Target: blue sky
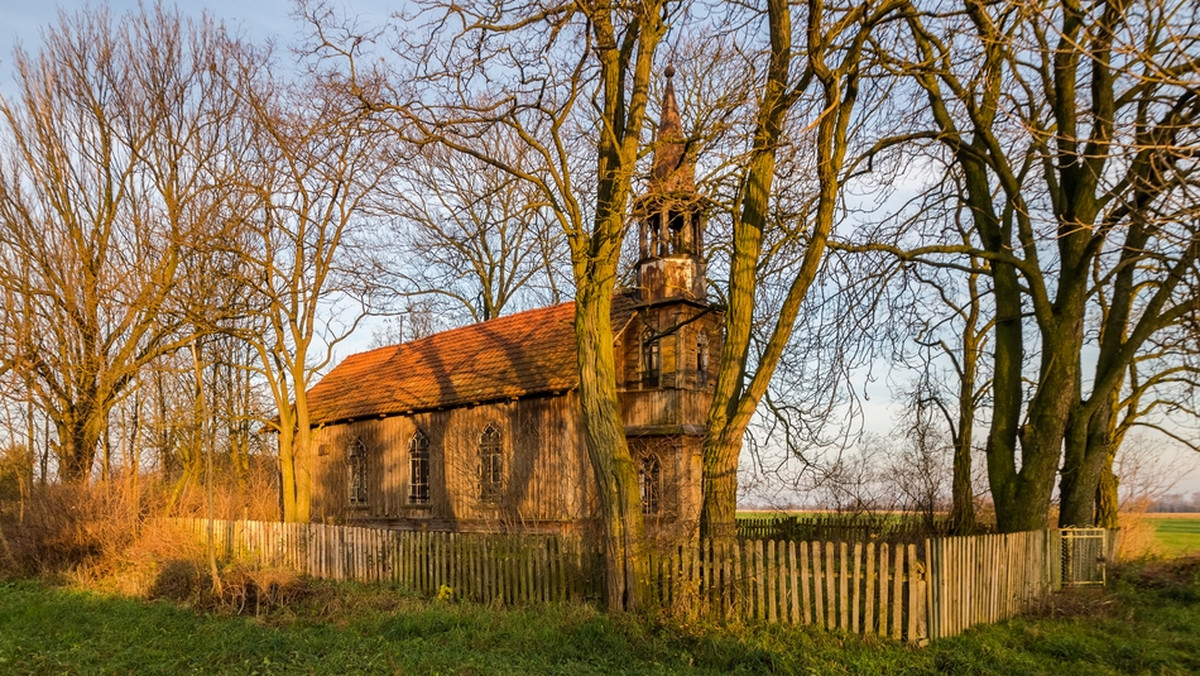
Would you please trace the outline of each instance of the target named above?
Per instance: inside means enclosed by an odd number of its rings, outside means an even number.
[[[198,15],[206,10],[214,17],[224,21],[232,29],[240,29],[245,35],[254,39],[276,38],[281,45],[286,45],[297,26],[291,15],[297,5],[296,0],[194,0],[190,2],[163,3],[167,5],[177,4],[188,12]],[[56,23],[59,10],[74,11],[89,5],[94,6],[106,4],[115,15],[137,7],[137,0],[113,0],[107,3],[75,1],[4,0],[0,15],[0,58],[6,78],[13,46],[19,41],[29,51],[35,51],[43,27]],[[395,0],[333,0],[333,6],[343,8],[350,14],[359,16],[365,26],[380,23],[401,3]]]

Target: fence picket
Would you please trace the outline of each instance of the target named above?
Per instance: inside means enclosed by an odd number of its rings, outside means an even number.
[[[889,597],[888,599],[889,581],[889,545],[881,542],[879,557],[879,590],[878,636],[887,636]]]
[[[902,601],[902,578],[903,556],[903,547],[899,546],[894,549],[892,603],[893,614],[891,623],[892,625],[892,638],[898,640],[901,638],[901,632],[902,612],[903,608]]]
[[[835,577],[836,563],[834,542],[824,542],[824,565],[823,570],[824,574],[826,605],[826,618],[825,629],[832,629],[836,627],[836,618],[837,600],[835,595],[836,583]]]
[[[799,543],[800,551],[801,604],[802,614],[802,623],[809,624],[813,623],[811,591],[810,585],[811,579],[811,573],[810,569],[811,561],[809,542],[803,542]]]
[[[863,633],[868,635],[874,631],[875,565],[876,548],[875,543],[867,543],[865,555],[866,567],[864,583],[865,593]]]
[[[849,595],[848,574],[848,545],[844,541],[838,544],[838,594],[839,600],[838,629],[846,632],[849,628],[849,608],[848,599]]]
[[[862,552],[863,548],[861,542],[855,542],[853,548],[852,571],[853,571],[852,586],[852,592],[850,600],[851,608],[851,631],[856,634],[860,632],[860,606],[862,602],[861,594],[862,568]]]

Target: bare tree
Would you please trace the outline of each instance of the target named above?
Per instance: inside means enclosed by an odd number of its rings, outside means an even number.
[[[381,213],[376,209],[381,186],[398,159],[387,141],[386,129],[360,101],[330,80],[338,75],[314,71],[292,83],[273,80],[256,59],[246,57],[228,77],[238,86],[240,109],[254,128],[253,149],[240,166],[244,186],[254,197],[246,216],[247,240],[238,244],[240,276],[248,291],[248,319],[228,329],[252,346],[257,356],[255,370],[270,393],[278,415],[267,423],[277,432],[285,520],[308,522],[311,492],[310,448],[312,428],[306,392],[319,373],[333,360],[336,348],[370,311],[378,266],[369,254]]]
[[[46,31],[44,49],[34,58],[18,50],[15,59],[19,98],[0,102],[4,123],[5,162],[0,167],[0,234],[6,264],[2,284],[19,311],[18,320],[6,323],[4,364],[21,372],[35,398],[54,426],[59,476],[74,483],[88,479],[113,407],[126,395],[140,368],[181,345],[185,333],[179,316],[169,311],[184,258],[211,245],[227,216],[221,188],[229,183],[217,158],[227,143],[223,127],[233,114],[232,99],[218,77],[235,47],[210,21],[189,22],[176,13],[158,7],[124,16],[115,23],[102,9],[62,15],[58,26]]]
[[[523,309],[561,302],[568,260],[561,229],[547,216],[544,200],[526,182],[477,159],[430,144],[409,161],[392,197],[399,246],[395,259],[401,262],[394,288],[403,298],[421,297],[444,309],[443,316],[467,315],[471,322],[486,321],[517,308]],[[518,139],[501,137],[497,139],[480,139],[481,150],[513,166],[531,166],[535,160]],[[525,157],[506,158],[506,154],[526,153]]]
[[[897,3],[827,5],[821,1],[809,2],[806,19],[804,64],[799,73],[793,72],[791,9],[787,2],[767,2],[766,20],[770,42],[753,138],[733,213],[732,251],[725,323],[726,332],[704,447],[704,498],[701,529],[710,537],[731,538],[735,533],[737,470],[743,438],[789,344],[806,296],[818,274],[842,195],[850,130],[860,111],[857,106],[863,69],[862,59],[875,25],[887,19]],[[798,222],[775,222],[778,196],[774,187],[778,153],[788,140],[789,117],[811,84],[818,93],[807,101],[816,129],[815,150],[816,196],[810,211]],[[764,266],[775,246],[763,248],[773,227],[781,229],[792,241],[803,241],[805,248],[798,264],[785,270],[783,291],[756,351],[752,333]]]
[[[628,5],[586,2],[571,4],[510,6],[499,2],[431,3],[409,23],[427,28],[400,37],[396,55],[406,70],[387,99],[360,92],[358,83],[370,77],[357,57],[364,41],[322,7],[309,12],[324,52],[346,58],[346,70],[359,79],[351,86],[372,109],[393,113],[397,134],[420,145],[437,145],[488,165],[522,183],[562,233],[569,249],[575,295],[579,388],[586,443],[602,506],[606,560],[606,596],[609,607],[635,609],[644,604],[648,574],[637,472],[628,450],[618,404],[611,308],[646,119],[653,61],[676,3],[659,0]],[[493,153],[485,139],[511,139],[523,148],[517,153]]]

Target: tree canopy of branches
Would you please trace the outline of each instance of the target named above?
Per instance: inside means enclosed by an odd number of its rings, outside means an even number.
[[[732,244],[725,324],[726,333],[705,440],[702,528],[710,537],[731,538],[735,531],[737,470],[744,437],[792,337],[804,300],[818,273],[843,198],[844,168],[864,70],[862,59],[875,25],[889,17],[895,3],[850,3],[830,7],[818,0],[808,2],[802,56],[794,56],[790,3],[767,2],[766,19],[770,40],[752,139],[732,211]],[[787,125],[796,124],[797,106],[816,128],[812,164],[818,182],[811,206],[794,215],[780,208],[779,188],[775,185],[779,150],[794,140]],[[796,265],[785,267],[777,283],[783,290],[767,312],[772,318],[756,341],[752,331],[762,300],[759,290],[781,241],[802,242],[805,248]],[[804,64],[796,72],[793,59]]]
[[[60,477],[69,481],[88,480],[110,411],[126,395],[138,371],[185,341],[187,319],[177,292],[183,265],[220,238],[229,216],[224,190],[231,182],[219,157],[228,146],[235,101],[216,74],[227,67],[238,47],[211,23],[187,21],[177,13],[158,8],[114,21],[101,9],[64,15],[61,25],[46,32],[44,45],[38,56],[16,53],[17,99],[0,101],[5,152],[0,171],[0,250],[6,319],[0,369],[13,370],[54,426]]]
[[[543,213],[543,200],[527,183],[474,158],[436,146],[426,146],[409,161],[392,191],[388,209],[394,215],[397,247],[390,272],[397,279],[391,284],[399,296],[442,310],[442,316],[463,317],[472,322],[486,321],[511,311],[559,303],[565,291],[566,247],[559,227]],[[527,149],[513,139],[502,139],[486,152],[497,157]],[[533,157],[504,159],[510,166],[530,166]]]

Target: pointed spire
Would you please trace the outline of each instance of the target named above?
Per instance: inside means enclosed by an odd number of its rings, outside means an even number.
[[[654,188],[664,192],[689,191],[694,190],[694,168],[687,154],[687,144],[683,133],[682,122],[677,103],[673,83],[674,69],[673,65],[669,65],[664,72],[666,81],[656,148],[651,183]]]

